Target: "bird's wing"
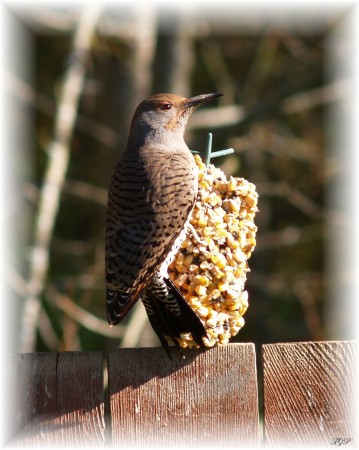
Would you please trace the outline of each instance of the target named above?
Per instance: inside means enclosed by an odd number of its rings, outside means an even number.
[[[181,231],[193,207],[196,193],[196,174],[192,166],[193,162],[185,155],[174,153],[157,154],[154,150],[150,162],[145,162],[134,155],[127,155],[119,161],[110,183],[106,225],[106,274],[107,296],[107,314],[110,324],[116,324],[125,316],[161,265]]]

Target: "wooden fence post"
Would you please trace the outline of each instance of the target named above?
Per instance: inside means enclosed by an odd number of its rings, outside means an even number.
[[[184,359],[172,347],[170,360],[162,348],[122,349],[110,352],[108,360],[109,388],[113,445],[121,447],[132,446],[151,447],[202,446],[240,447],[259,446],[257,382],[254,344],[232,344],[204,351],[184,351]],[[358,438],[357,423],[357,342],[308,342],[298,343],[270,344],[263,346],[264,422],[265,445],[269,447],[294,446],[342,445],[355,446]],[[13,443],[34,446],[105,446],[103,374],[103,356],[100,352],[24,353],[15,358],[16,371],[15,382],[16,409],[15,420],[16,434]]]
[[[257,384],[254,344],[232,344],[203,351],[184,351],[185,359],[172,347],[170,359],[162,348],[120,349],[109,353],[109,386],[112,427],[112,439],[114,446],[157,447],[165,446],[169,448],[183,445],[201,447],[207,445],[233,446],[237,447],[246,445],[259,446]]]
[[[264,431],[265,445],[274,447],[285,446],[313,446],[322,445],[327,446],[358,445],[357,414],[358,397],[356,388],[358,377],[358,373],[356,364],[358,353],[357,342],[305,342],[299,343],[270,344],[263,346],[264,392]]]
[[[41,353],[21,354],[16,357],[16,382],[17,390],[15,426],[16,431],[15,442],[21,445],[39,446],[43,445],[50,446],[56,445],[67,446],[104,446],[104,412],[103,389],[103,361],[102,354],[98,352],[66,352],[64,353]]]

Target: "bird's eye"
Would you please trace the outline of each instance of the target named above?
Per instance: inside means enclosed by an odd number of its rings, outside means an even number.
[[[172,108],[172,104],[170,103],[166,103],[162,105],[161,105],[160,109],[163,110],[170,110]]]

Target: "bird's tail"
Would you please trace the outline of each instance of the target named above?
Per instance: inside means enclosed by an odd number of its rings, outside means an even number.
[[[166,337],[171,339],[176,347],[180,347],[176,338],[180,338],[180,333],[191,333],[194,341],[202,348],[205,348],[202,338],[207,336],[205,329],[200,319],[188,304],[180,292],[169,278],[160,278],[155,276],[143,295],[142,300],[152,326],[159,338],[163,347],[168,351],[168,342]]]

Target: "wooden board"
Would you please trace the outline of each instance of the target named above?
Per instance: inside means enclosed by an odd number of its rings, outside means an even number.
[[[358,353],[357,343],[351,342],[305,342],[303,343],[292,343],[264,345],[262,351],[264,375],[264,427],[265,445],[270,446],[305,446],[330,445],[337,446],[344,445],[349,446],[358,446],[357,417],[356,413],[358,401],[356,385],[358,377],[356,364]]]
[[[19,444],[37,446],[45,445],[80,446],[100,446],[104,444],[104,411],[103,388],[103,359],[101,353],[93,352],[67,352],[63,353],[39,353],[18,355],[16,359],[16,385],[18,389],[16,393],[16,432],[15,441]]]
[[[185,359],[175,349],[171,348],[172,361],[162,348],[122,349],[109,353],[109,384],[113,445],[121,447],[128,445],[149,447],[154,446],[171,448],[178,445],[197,446],[214,445],[227,446],[259,445],[257,384],[255,360],[255,349],[253,344],[232,344],[204,351],[190,350],[184,352]]]

